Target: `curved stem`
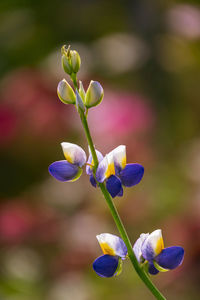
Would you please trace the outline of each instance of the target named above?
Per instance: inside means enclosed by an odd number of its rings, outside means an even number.
[[[119,232],[126,246],[128,251],[128,255],[131,261],[131,262],[137,273],[144,283],[155,297],[156,299],[161,300],[166,300],[166,299],[155,286],[152,282],[147,274],[141,267],[137,260],[137,259],[133,251],[132,246],[127,233],[120,217],[111,197],[109,193],[106,188],[104,183],[99,183],[99,186],[103,194],[111,213]],[[94,173],[95,173],[98,166],[98,160],[94,146],[93,142],[88,125],[86,115],[82,112],[80,112],[80,116],[81,120],[86,136],[91,152],[93,158],[94,164]],[[75,78],[75,86],[77,89],[77,82]]]

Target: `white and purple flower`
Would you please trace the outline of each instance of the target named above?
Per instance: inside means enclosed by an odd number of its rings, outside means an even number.
[[[102,250],[104,254],[96,259],[93,264],[93,268],[94,270],[99,276],[104,277],[109,277],[116,276],[120,274],[122,270],[122,260],[126,260],[125,259],[127,255],[127,249],[125,244],[123,240],[117,236],[112,234],[107,233],[103,233],[101,234],[96,236]]]
[[[144,167],[141,165],[136,163],[126,164],[126,146],[121,145],[116,148],[107,154],[104,158],[100,160],[96,173],[96,180],[101,183],[106,181],[106,188],[113,198],[117,196],[123,196],[123,186],[128,187],[134,186],[140,182],[143,176],[144,172]],[[95,182],[94,180],[93,178],[93,182]]]
[[[79,146],[75,144],[65,142],[61,143],[61,144],[63,151],[66,160],[62,160],[53,162],[49,167],[49,172],[52,176],[58,180],[63,182],[70,181],[74,181],[78,179],[81,176],[82,172],[82,167],[86,162],[86,154],[84,150]]]
[[[179,246],[175,246],[164,248],[164,244],[162,236],[162,233],[160,229],[153,231],[150,235],[149,233],[145,234],[141,234],[133,246],[133,250],[139,263],[144,263],[144,262],[148,263],[148,272],[153,275],[157,274],[159,271],[163,272],[174,269],[182,264],[183,259],[184,255],[184,249]]]

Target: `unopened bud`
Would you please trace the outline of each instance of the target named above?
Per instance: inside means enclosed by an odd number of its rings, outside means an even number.
[[[62,62],[62,66],[64,70],[67,74],[71,75],[72,71],[72,68],[70,63],[68,59],[65,55],[62,55],[61,62]]]
[[[91,81],[87,90],[85,97],[85,106],[88,108],[93,107],[97,105],[102,101],[104,94],[104,93],[103,89],[100,83],[96,81]]]
[[[77,51],[73,50],[70,50],[71,62],[72,70],[75,74],[76,73],[79,71],[81,63],[81,60],[79,55]]]
[[[77,51],[73,50],[70,50],[70,45],[67,49],[65,45],[61,48],[62,58],[62,66],[65,72],[70,75],[73,73],[77,73],[79,71],[81,63],[81,60],[79,55]]]
[[[75,94],[73,90],[66,80],[64,78],[63,80],[59,82],[57,89],[57,93],[59,98],[63,103],[68,104],[75,104],[76,102],[76,98]]]

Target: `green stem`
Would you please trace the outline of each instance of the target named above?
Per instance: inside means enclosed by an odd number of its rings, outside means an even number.
[[[120,234],[127,248],[129,258],[137,273],[141,279],[155,297],[157,299],[162,300],[166,300],[166,299],[155,286],[152,282],[149,277],[141,267],[137,260],[137,259],[133,251],[132,246],[127,233],[120,217],[111,197],[109,193],[106,188],[104,183],[99,183],[99,186],[104,196],[113,218]],[[80,116],[81,120],[91,152],[93,158],[94,164],[94,173],[95,173],[98,166],[98,160],[94,146],[94,145],[90,132],[85,114],[81,111]],[[76,89],[77,87],[77,82],[75,78],[76,85],[75,83],[75,85]],[[72,79],[73,81],[74,83],[74,79]]]

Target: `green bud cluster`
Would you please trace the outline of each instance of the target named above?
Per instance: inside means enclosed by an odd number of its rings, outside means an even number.
[[[65,72],[70,75],[73,73],[77,73],[79,71],[81,63],[81,60],[79,55],[77,51],[75,50],[70,50],[70,45],[67,49],[65,45],[61,48],[62,58],[61,57],[62,62],[62,66]]]
[[[61,101],[66,104],[75,104],[78,110],[84,112],[85,110],[98,105],[102,101],[104,94],[103,88],[99,82],[95,81],[91,81],[86,92],[85,91],[83,85],[81,81],[79,81],[79,88],[76,79],[76,73],[80,70],[81,61],[80,57],[77,51],[73,50],[70,50],[70,45],[67,49],[64,45],[61,50],[62,56],[62,65],[65,72],[70,75],[71,78],[74,83],[76,89],[75,93],[70,84],[64,79],[59,82],[57,89],[58,96]]]

